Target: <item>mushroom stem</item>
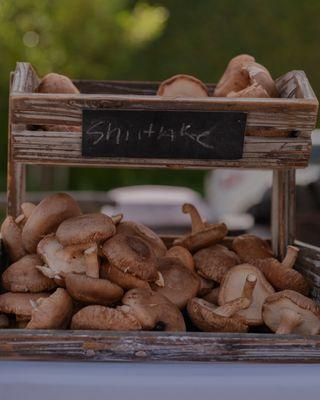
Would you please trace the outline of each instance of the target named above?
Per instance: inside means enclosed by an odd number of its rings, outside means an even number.
[[[98,252],[98,248],[96,243],[93,243],[91,247],[87,248],[84,252],[84,255],[87,268],[86,271],[86,275],[93,278],[99,278],[99,269]]]
[[[249,273],[246,278],[245,284],[244,284],[242,293],[242,297],[244,297],[250,300],[251,302],[252,298],[253,292],[257,282],[257,278],[255,274]]]
[[[282,264],[283,267],[289,268],[293,268],[294,265],[296,261],[299,251],[299,250],[297,247],[293,246],[288,246],[286,255],[281,264]]]
[[[251,300],[245,297],[240,297],[233,300],[232,300],[221,306],[216,308],[214,311],[215,314],[226,317],[231,317],[237,312],[241,310],[245,309],[249,307],[251,303]]]
[[[276,332],[276,334],[290,334],[296,326],[297,326],[302,322],[302,318],[301,315],[294,311],[290,309],[284,309],[282,312],[281,317],[281,321]]]
[[[111,218],[114,224],[117,225],[122,221],[124,215],[121,213],[119,213],[113,216],[111,216]]]
[[[182,209],[183,213],[188,214],[190,215],[191,219],[192,233],[196,233],[204,230],[205,229],[205,225],[198,211],[195,206],[189,203],[184,203]]]
[[[15,220],[16,223],[19,224],[22,222],[25,222],[30,216],[33,210],[35,209],[36,205],[32,203],[28,202],[24,202],[23,204],[22,202],[21,208],[22,212]]]

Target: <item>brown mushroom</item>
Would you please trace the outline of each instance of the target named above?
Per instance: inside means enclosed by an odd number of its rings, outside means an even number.
[[[226,69],[223,75],[215,87],[214,96],[219,97],[225,97],[231,92],[238,92],[244,89],[250,85],[250,81],[248,72],[242,68],[247,64],[255,61],[254,57],[247,55],[243,54],[237,56],[230,60]]]
[[[186,329],[183,317],[177,306],[175,305],[163,295],[150,289],[143,289],[131,289],[125,294],[122,300],[123,304],[128,305],[131,309],[136,318],[140,321],[143,329],[148,330],[180,331],[185,331]]]
[[[247,309],[239,311],[236,315],[242,317],[248,325],[260,325],[263,323],[262,316],[262,306],[266,298],[270,295],[274,293],[274,289],[266,279],[260,270],[252,265],[248,264],[242,264],[231,268],[226,274],[222,280],[219,292],[219,305],[223,305],[235,299],[247,295],[244,291],[244,287],[248,291],[248,284],[245,286],[248,275],[256,276],[257,281],[254,288],[252,296],[252,302]]]
[[[22,239],[21,235],[22,233],[20,228],[13,218],[9,215],[3,222],[1,226],[1,236],[3,243],[4,247],[6,250],[8,255],[11,262],[19,261],[26,253],[22,243]]]
[[[276,97],[280,97],[274,81],[269,72],[265,67],[258,63],[253,61],[248,63],[243,67],[247,72],[249,76],[250,82],[250,86],[259,86],[264,89],[267,93],[269,97],[275,98]]]
[[[162,82],[159,87],[157,93],[158,96],[175,97],[208,97],[208,91],[205,85],[198,79],[190,75],[180,74],[172,77]]]
[[[10,327],[10,322],[8,317],[4,314],[0,314],[0,329],[5,329]]]
[[[26,255],[16,262],[8,267],[2,274],[2,279],[3,287],[7,290],[13,292],[32,292],[36,293],[45,291],[49,291],[56,287],[55,281],[43,275],[37,268],[42,262],[38,255]]]
[[[80,92],[70,79],[66,76],[60,74],[54,73],[49,73],[43,77],[40,82],[35,92],[42,93],[47,93],[68,94],[79,94]]]
[[[73,298],[78,301],[85,303],[100,305],[108,305],[112,304],[121,299],[124,293],[123,289],[119,286],[105,279],[100,279],[89,277],[89,276],[72,273],[66,275],[65,280],[66,289]]]
[[[0,312],[7,314],[15,314],[21,317],[25,320],[30,319],[33,307],[32,306],[33,302],[34,302],[40,298],[47,297],[51,294],[49,293],[14,293],[8,292],[0,295]]]
[[[139,223],[131,221],[122,221],[117,227],[117,233],[119,233],[131,236],[137,236],[147,242],[154,252],[157,257],[163,257],[166,253],[167,249],[164,243],[160,237],[153,231],[149,228]]]
[[[73,305],[72,300],[70,296],[65,289],[59,288],[52,294],[46,298],[40,298],[35,301],[31,316],[31,321],[27,324],[26,329],[53,329],[66,328],[70,320],[72,315]]]
[[[81,251],[76,252],[69,249],[70,248],[65,248],[59,243],[54,234],[51,234],[44,237],[39,243],[37,249],[38,254],[40,255],[45,264],[37,267],[44,275],[50,278],[54,278],[59,285],[63,284],[65,275],[72,272],[85,274],[87,270],[87,264],[84,256]]]
[[[21,213],[15,220],[16,223],[21,227],[23,227],[28,219],[35,208],[37,206],[33,203],[29,202],[25,202],[21,204]]]
[[[84,255],[87,265],[87,275],[94,278],[99,278],[99,274],[98,245],[108,239],[116,233],[116,228],[111,218],[104,214],[100,213],[93,214],[86,214],[67,219],[60,224],[56,232],[56,236],[58,240],[66,249],[68,246],[70,251],[84,251]]]
[[[245,234],[237,237],[233,240],[232,245],[233,249],[238,255],[241,261],[245,263],[249,263],[253,260],[269,258],[274,256],[274,255],[267,241],[257,236],[250,234]]]
[[[196,296],[198,292],[200,283],[196,274],[184,266],[177,258],[167,257],[163,257],[158,260],[158,269],[163,279],[163,286],[158,286],[154,284],[152,287],[154,291],[160,293],[166,297],[179,308],[182,309],[186,306],[188,300]]]
[[[137,318],[133,314],[131,308],[126,306],[119,306],[115,308],[111,308],[99,305],[92,305],[84,308],[79,311],[73,316],[71,324],[71,329],[98,330],[107,330],[124,331],[141,330],[141,325]]]
[[[268,98],[270,97],[267,91],[260,85],[256,83],[253,84],[238,92],[231,92],[225,97],[234,98]]]
[[[227,228],[224,223],[218,224],[207,224],[202,221],[201,217],[198,212],[194,205],[187,203],[183,205],[182,210],[185,213],[190,214],[191,220],[192,230],[191,234],[185,236],[174,241],[174,245],[179,245],[185,247],[192,252],[194,252],[203,248],[217,243],[223,239],[227,234]]]
[[[173,257],[179,259],[184,265],[187,268],[191,271],[195,271],[195,263],[193,258],[191,254],[185,247],[179,246],[173,246],[166,252],[166,256],[169,257]]]
[[[232,251],[228,249],[225,246],[218,244],[200,250],[194,254],[195,267],[198,274],[207,279],[220,283],[222,279],[228,270],[232,267],[240,263],[239,257]]]
[[[278,292],[266,298],[263,307],[263,318],[264,322],[270,329],[278,334],[286,334],[315,335],[319,334],[320,328],[320,307],[310,299],[297,292],[290,290],[283,290],[285,291]]]
[[[63,220],[80,215],[81,213],[79,206],[72,197],[65,193],[58,193],[46,197],[35,207],[24,226],[22,232],[22,242],[26,250],[30,253],[35,253],[39,241],[46,235],[50,233],[54,233]]]
[[[191,299],[188,303],[187,308],[188,313],[194,325],[198,327],[201,330],[207,332],[248,332],[248,325],[239,317],[234,314],[240,310],[246,309],[250,304],[250,300],[246,298],[242,297],[225,304],[229,307],[227,309],[223,306],[218,307],[213,304],[206,301],[204,299],[196,298]]]
[[[103,263],[100,269],[100,278],[107,279],[112,282],[118,285],[122,288],[126,290],[137,288],[151,288],[148,282],[132,275],[128,273],[126,273],[112,265],[108,263]]]
[[[252,264],[259,268],[263,273],[269,282],[278,290],[283,290],[288,289],[296,291],[306,296],[309,292],[310,288],[309,282],[297,271],[293,269],[299,250],[299,249],[293,246],[288,246],[287,253],[284,259],[281,263],[275,258],[268,258],[264,259],[252,260]]]
[[[124,272],[132,275],[146,281],[154,281],[158,278],[157,267],[157,262],[155,254],[150,246],[144,240],[137,236],[131,236],[120,233],[114,236],[105,242],[102,247],[102,251],[112,265]]]

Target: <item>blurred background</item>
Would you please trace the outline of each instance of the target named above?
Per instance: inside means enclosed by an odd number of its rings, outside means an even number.
[[[0,186],[2,206],[5,200],[8,97],[9,74],[15,67],[16,61],[28,61],[34,66],[40,76],[52,71],[65,74],[72,78],[115,80],[162,80],[178,73],[191,74],[206,82],[217,82],[230,58],[240,53],[254,54],[258,62],[266,66],[275,78],[293,69],[304,69],[316,93],[320,92],[320,54],[319,50],[320,34],[320,4],[319,0],[219,0],[166,0],[150,1],[112,0],[40,0],[0,0],[0,126],[1,130],[0,141]],[[249,209],[259,223],[267,223],[269,207],[267,194],[264,203],[259,204],[270,182],[270,174],[260,174],[243,175],[233,171],[221,171],[217,174],[202,171],[77,169],[29,167],[27,189],[33,192],[53,190],[85,190],[83,200],[111,207],[127,198],[139,198],[139,194],[157,193],[155,188],[144,190],[112,192],[105,198],[105,193],[113,188],[149,184],[187,187],[196,192],[180,191],[172,192],[172,199],[186,200],[189,196],[199,203],[208,218],[220,218],[228,213],[240,216],[231,222],[242,227],[251,225],[251,220],[246,213]],[[320,219],[318,213],[320,206],[318,155],[315,150],[312,169],[303,172],[299,178],[298,208],[303,236],[312,231],[311,241],[317,242]],[[225,194],[229,192],[234,196],[227,203]],[[252,198],[246,194],[256,185]],[[155,199],[163,194],[161,187]],[[102,193],[92,196],[94,190]]]

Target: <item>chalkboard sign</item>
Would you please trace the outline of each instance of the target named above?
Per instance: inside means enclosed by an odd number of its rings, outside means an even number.
[[[86,157],[103,157],[171,159],[242,159],[246,117],[246,113],[229,111],[217,112],[182,111],[108,110],[83,110],[82,155]]]

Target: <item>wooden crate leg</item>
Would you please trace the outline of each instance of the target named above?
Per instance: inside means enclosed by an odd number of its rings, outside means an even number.
[[[272,207],[271,225],[272,237],[272,248],[276,255],[283,259],[286,252],[287,245],[293,243],[295,238],[295,179],[295,172],[294,168],[289,170],[285,170],[273,171]]]
[[[24,164],[12,161],[8,163],[7,186],[7,215],[11,215],[15,217],[19,216],[21,203],[24,201],[25,195],[25,172],[26,166]]]

